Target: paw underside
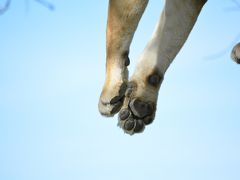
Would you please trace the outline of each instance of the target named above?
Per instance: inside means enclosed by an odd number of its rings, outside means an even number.
[[[120,112],[119,111],[118,121],[118,125],[123,129],[125,133],[132,135],[135,133],[139,133],[143,131],[144,130],[146,125],[148,125],[153,122],[153,121],[155,114],[155,107],[154,103],[149,102],[145,102],[139,99],[136,98],[128,101],[129,103],[127,107],[122,108]]]
[[[154,88],[155,89],[154,94],[154,101],[150,101],[147,97],[149,96],[143,96],[143,94],[137,94],[137,88],[138,88],[136,83],[129,81],[127,89],[125,93],[124,102],[122,107],[118,115],[118,126],[123,129],[124,132],[128,134],[132,135],[136,133],[140,133],[144,131],[146,125],[148,125],[152,123],[154,119],[156,110],[156,103],[157,97],[156,95],[158,91],[158,87]],[[154,92],[149,92],[146,87],[150,85],[148,84],[143,90],[142,88],[143,92],[144,92],[148,94]],[[157,79],[159,80],[155,81],[158,85],[161,83],[162,79]],[[149,81],[147,82],[151,82],[153,81]]]
[[[163,80],[163,75],[156,70],[148,76],[144,82],[145,82],[143,87],[138,92],[138,86],[136,82],[132,81],[128,82],[128,87],[125,94],[125,97],[123,106],[120,111],[118,117],[118,125],[123,129],[125,133],[132,135],[136,133],[140,133],[144,131],[146,125],[148,125],[152,123],[155,117],[157,97],[158,91]]]
[[[131,81],[127,83],[123,83],[119,88],[118,95],[114,97],[106,103],[100,101],[99,109],[102,115],[108,116],[112,116],[119,112],[118,117],[118,126],[123,129],[125,133],[132,135],[136,133],[140,133],[144,131],[146,125],[148,125],[152,123],[154,119],[156,110],[156,106],[157,98],[158,91],[163,79],[162,75],[156,71],[155,71],[145,78],[144,82],[141,86],[135,81]]]
[[[141,94],[137,96],[136,93],[137,84],[133,82],[128,82],[128,85],[127,83],[123,83],[120,87],[118,93],[118,95],[114,97],[107,103],[100,100],[99,107],[101,114],[105,116],[110,117],[119,112],[118,117],[118,126],[123,129],[124,132],[128,134],[132,135],[136,133],[140,133],[144,130],[146,125],[148,125],[153,122],[155,114],[156,108],[156,103],[154,102],[149,101],[147,97],[143,98]],[[145,91],[143,92],[151,93],[144,89]],[[157,88],[156,91],[157,93]]]

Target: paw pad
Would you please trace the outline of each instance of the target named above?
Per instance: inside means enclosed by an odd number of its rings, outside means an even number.
[[[155,87],[158,87],[162,81],[163,79],[163,77],[157,73],[153,73],[155,74],[150,75],[147,80],[149,84]]]
[[[130,115],[130,111],[127,109],[122,110],[119,114],[120,121],[121,120],[126,120]]]
[[[129,101],[128,107],[126,107],[119,112],[119,120],[118,125],[127,133],[131,135],[135,133],[139,133],[143,131],[145,129],[145,125],[147,125],[151,123],[153,121],[155,113],[155,106],[151,103],[147,103],[142,101],[138,99],[134,99]]]
[[[143,118],[147,116],[152,114],[154,109],[153,108],[149,103],[146,103],[140,100],[136,99],[135,99],[131,101],[129,105],[134,115],[140,118]]]
[[[133,129],[135,125],[135,121],[133,120],[126,120],[126,122],[124,124],[124,129],[128,131],[134,130]]]

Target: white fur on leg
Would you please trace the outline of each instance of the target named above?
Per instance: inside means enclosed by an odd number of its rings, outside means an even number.
[[[158,92],[162,82],[164,74],[183,45],[196,21],[202,7],[206,1],[202,0],[195,1],[191,0],[166,0],[165,6],[160,19],[152,36],[152,37],[141,55],[134,73],[130,81],[127,96],[124,101],[122,109],[119,114],[119,125],[125,132],[130,134],[142,132],[144,127],[152,122],[155,116],[156,108],[157,106]],[[139,124],[135,128],[134,124]],[[127,116],[125,112],[128,112]]]

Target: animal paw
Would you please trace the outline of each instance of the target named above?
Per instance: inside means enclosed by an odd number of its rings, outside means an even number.
[[[129,84],[125,94],[125,98],[123,106],[118,115],[118,125],[123,129],[125,133],[132,135],[136,133],[140,133],[144,131],[145,127],[146,126],[152,123],[155,117],[157,99],[158,95],[158,91],[163,78],[161,76],[153,75],[152,75],[147,78],[147,81],[143,81],[142,83],[131,82]]]
[[[148,125],[153,122],[155,115],[155,104],[152,102],[145,102],[139,99],[134,99],[129,101],[129,106],[127,109],[126,107],[122,109],[121,110],[119,113],[119,119],[118,124],[124,131],[125,132],[131,135],[132,135],[135,133],[139,133],[144,131],[146,125]]]
[[[118,85],[117,86],[116,84],[114,88],[104,88],[101,94],[98,106],[99,110],[100,113],[105,116],[109,117],[113,116],[117,113],[118,113],[122,106],[123,105],[124,95],[127,88],[127,83],[125,82],[122,83]]]

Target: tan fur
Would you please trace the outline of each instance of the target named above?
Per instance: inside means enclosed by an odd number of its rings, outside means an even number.
[[[106,58],[106,75],[105,82],[99,103],[99,109],[102,114],[107,116],[111,116],[118,112],[122,108],[119,114],[119,125],[125,132],[132,134],[143,131],[144,125],[148,124],[146,119],[154,119],[157,104],[158,92],[165,73],[179,51],[187,39],[206,1],[207,0],[165,0],[165,5],[158,23],[152,36],[141,55],[133,75],[128,83],[128,73],[126,65],[130,44],[140,19],[149,0],[109,0],[109,6],[107,27]],[[239,63],[240,49],[240,44],[233,49],[232,58]],[[125,82],[129,84],[127,89],[122,88]],[[125,97],[123,94],[126,89]],[[151,109],[151,114],[148,113]],[[134,129],[129,130],[130,127]],[[129,115],[128,118],[125,114]],[[128,126],[125,124],[131,124]],[[140,129],[140,124],[142,129]]]
[[[131,42],[139,21],[143,13],[148,2],[148,0],[109,0],[108,20],[107,25],[107,29],[106,40],[107,38],[106,47],[106,76],[104,86],[101,95],[99,103],[99,110],[103,115],[110,116],[114,115],[114,113],[109,112],[114,108],[115,104],[110,104],[111,99],[119,95],[119,89],[122,83],[127,82],[128,76],[128,71],[125,65],[126,57],[124,57],[124,53],[128,56],[129,48]]]

